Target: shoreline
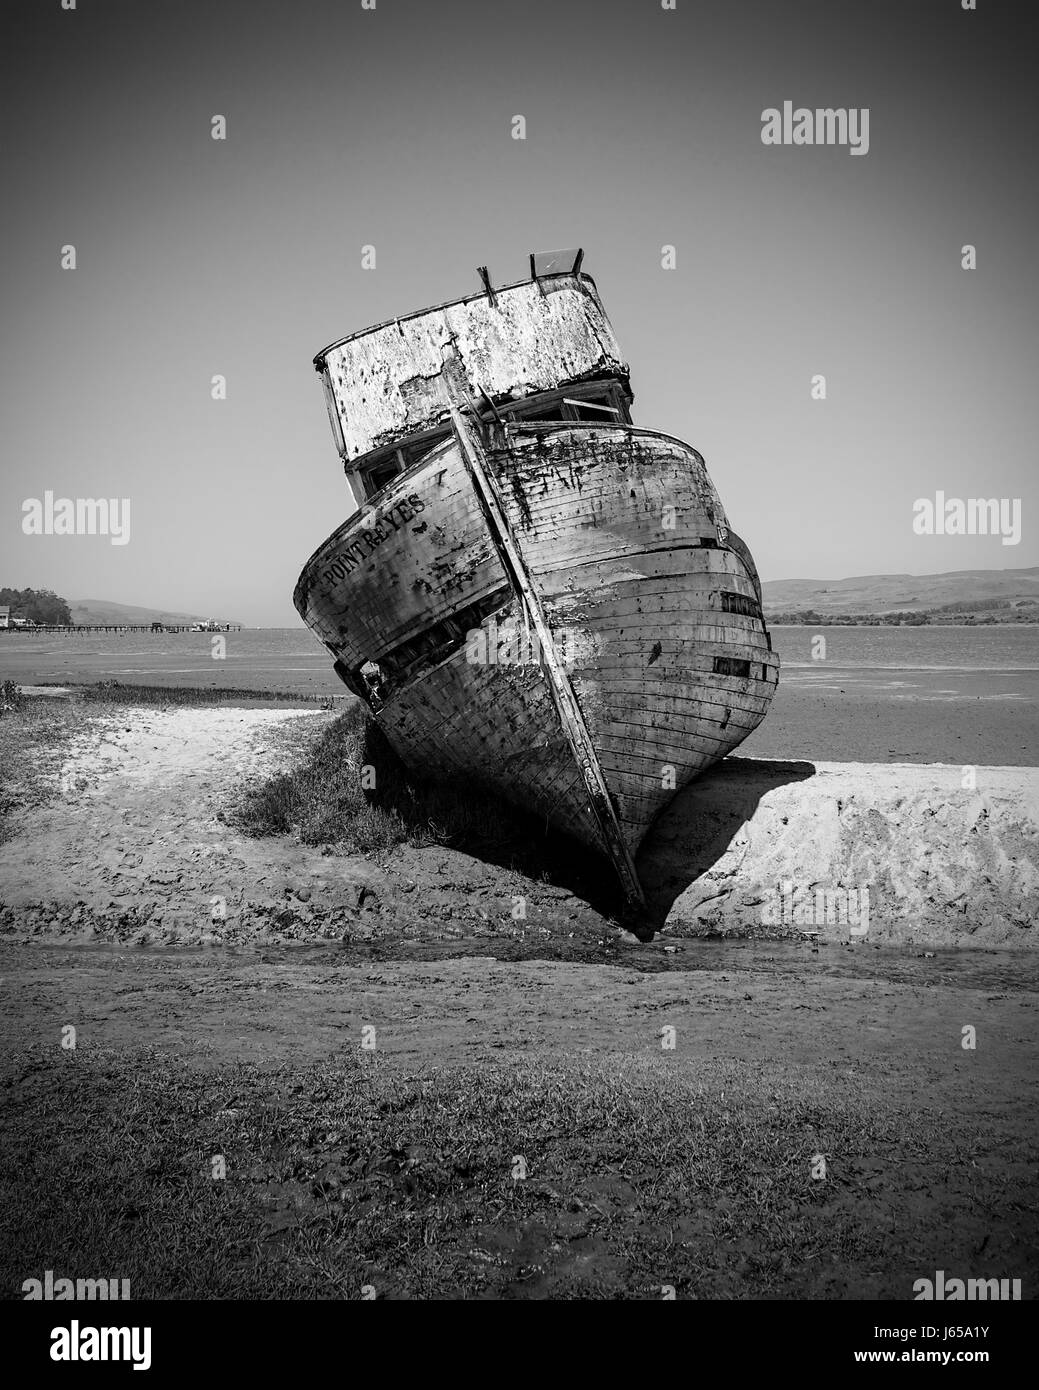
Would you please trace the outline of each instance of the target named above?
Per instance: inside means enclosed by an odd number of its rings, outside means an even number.
[[[287,768],[336,716],[328,709],[252,707],[235,702],[141,707],[130,704],[91,719],[56,754],[42,804],[13,812],[0,854],[0,930],[7,938],[112,941],[170,945],[220,941],[235,946],[335,939],[350,944],[441,943],[514,950],[516,940],[579,954],[587,938],[630,944],[631,938],[611,921],[598,885],[548,883],[444,845],[403,845],[366,855],[301,843],[296,835],[245,836],[227,821],[245,779],[270,777]],[[856,935],[840,903],[820,921],[768,920],[766,901],[788,879],[800,889],[869,890],[870,943],[1033,947],[1039,939],[1029,928],[1037,916],[1039,776],[1032,767],[975,765],[966,781],[959,761],[873,763],[764,757],[748,741],[736,754],[695,781],[665,809],[636,859],[661,943],[715,935],[776,939],[813,932],[822,940],[847,942]],[[522,924],[510,915],[516,897],[527,903]]]
[[[767,718],[736,750],[736,756],[852,762],[970,765],[992,767],[1039,767],[1039,668],[988,668],[843,666],[831,661],[824,668],[788,660]],[[298,705],[346,710],[356,701],[328,668],[326,653],[315,658],[315,667],[298,679],[281,665],[271,669],[271,679],[243,690],[249,671],[204,672],[210,679],[185,682],[161,679],[174,673],[124,672],[117,679],[120,701],[129,705],[137,688],[148,689],[147,704],[161,703],[165,691],[172,707],[190,701],[191,696],[227,703],[227,690],[233,690],[243,705],[264,708]],[[69,690],[73,699],[97,693],[98,682],[55,677],[54,686]]]

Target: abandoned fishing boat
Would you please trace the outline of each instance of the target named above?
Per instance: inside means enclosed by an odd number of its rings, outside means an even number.
[[[632,904],[643,902],[633,858],[655,815],[688,782],[734,749],[764,718],[776,687],[779,666],[762,618],[760,582],[748,548],[731,528],[700,454],[682,440],[631,424],[629,374],[591,277],[581,272],[582,252],[531,255],[529,279],[495,289],[483,267],[481,292],[347,336],[317,354],[330,421],[351,494],[353,512],[307,562],[294,591],[295,608],[333,655],[338,676],[370,709],[404,763],[422,775],[480,784],[533,811],[609,857]]]

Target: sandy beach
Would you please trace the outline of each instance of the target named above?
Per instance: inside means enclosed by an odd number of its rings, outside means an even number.
[[[14,815],[10,837],[0,847],[0,930],[20,935],[173,944],[374,939],[497,941],[504,936],[564,940],[619,930],[579,894],[437,846],[352,857],[284,835],[253,839],[228,824],[242,781],[274,773],[333,720],[336,713],[232,706],[124,710],[94,722],[72,741],[52,775],[53,794],[43,805]],[[640,853],[639,866],[659,932],[672,936],[724,933],[770,937],[798,935],[790,903],[769,915],[769,899],[783,883],[870,892],[868,920],[861,934],[880,944],[1032,946],[1039,899],[1039,774],[1029,767],[979,768],[965,776],[961,765],[876,764],[735,757],[700,778],[668,807]],[[824,940],[851,940],[859,934],[846,916],[809,925]],[[529,901],[521,929],[510,911],[517,894]]]

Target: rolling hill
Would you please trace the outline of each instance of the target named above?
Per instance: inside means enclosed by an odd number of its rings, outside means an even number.
[[[135,625],[149,624],[156,621],[173,624],[193,623],[211,617],[223,622],[236,622],[217,613],[205,615],[189,614],[172,610],[162,610],[93,599],[69,600],[69,605],[73,622],[82,625],[124,624]]]
[[[926,575],[870,575],[831,580],[810,579],[764,580],[762,587],[766,614],[812,611],[822,614],[868,615],[899,611],[919,612],[956,605],[969,613],[975,605],[980,611],[996,602],[1039,604],[1039,567],[996,570],[968,570]],[[233,624],[238,621],[218,612],[200,615],[85,598],[69,601],[73,620],[77,624],[145,624],[157,621],[172,623],[192,623],[210,617]]]
[[[997,570],[971,570],[923,575],[873,575],[834,580],[795,579],[766,581],[762,586],[766,613],[812,610],[818,613],[877,614],[894,611],[921,611],[956,604],[970,612],[972,605],[1003,601],[1014,603],[1024,600],[1039,601],[1039,567]]]

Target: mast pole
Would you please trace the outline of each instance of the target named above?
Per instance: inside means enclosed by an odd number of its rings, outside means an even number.
[[[542,604],[510,523],[496,481],[487,463],[482,445],[453,400],[448,401],[452,423],[461,453],[494,543],[512,587],[537,635],[544,670],[563,732],[571,752],[582,773],[592,810],[608,853],[631,905],[644,909],[645,898],[600,766],[600,762],[571,682],[557,654]]]

